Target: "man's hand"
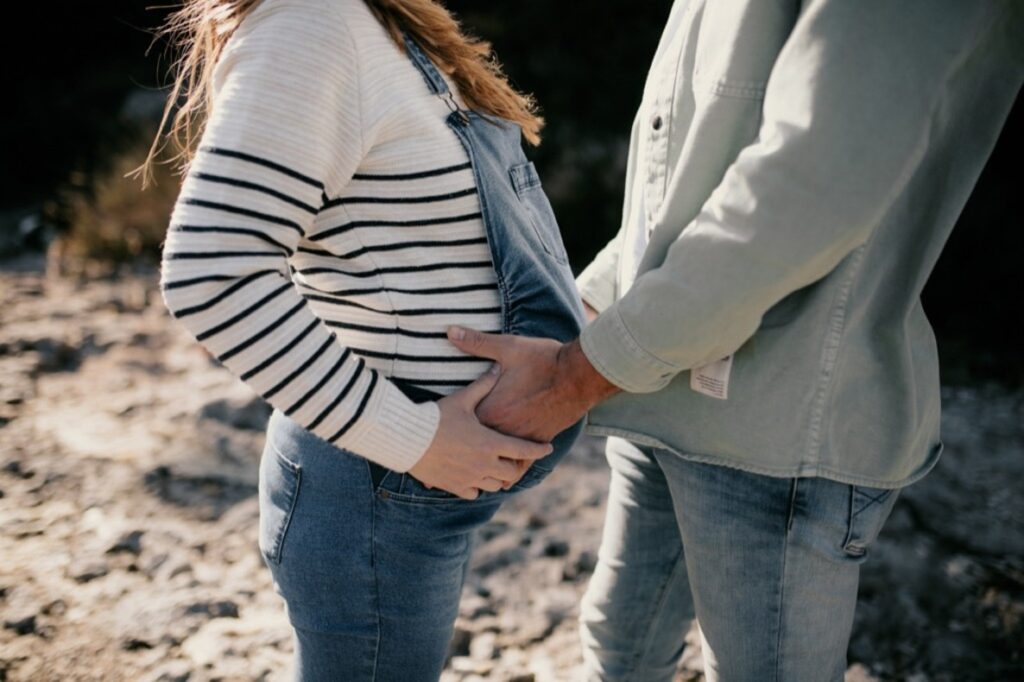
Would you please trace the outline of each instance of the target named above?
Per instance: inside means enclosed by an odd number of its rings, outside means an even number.
[[[463,389],[438,400],[441,416],[439,427],[432,442],[422,457],[408,472],[428,487],[440,488],[465,499],[475,499],[481,490],[496,491],[502,488],[508,489],[518,481],[532,462],[551,453],[551,444],[532,442],[511,437],[494,431],[482,425],[474,411],[483,397],[491,391],[499,379],[499,370],[496,366]]]
[[[578,340],[565,344],[553,340],[507,335],[494,335],[452,326],[448,334],[449,340],[458,348],[468,354],[493,360],[501,366],[501,375],[497,384],[478,406],[476,413],[482,423],[506,434],[541,442],[548,442],[556,435],[576,422],[593,406],[620,390],[595,370],[580,348]]]
[[[593,322],[597,318],[599,314],[597,310],[584,300],[583,304],[586,316],[588,323]]]

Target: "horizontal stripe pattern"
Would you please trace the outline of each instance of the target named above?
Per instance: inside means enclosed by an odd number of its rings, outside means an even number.
[[[166,306],[211,354],[271,404],[319,436],[397,470],[405,470],[432,440],[437,410],[408,401],[387,378],[394,377],[447,394],[477,379],[492,363],[460,352],[447,340],[446,329],[454,323],[496,333],[501,327],[501,304],[473,169],[463,147],[446,125],[447,106],[427,90],[419,73],[383,32],[361,0],[267,0],[249,14],[224,51],[232,66],[219,75],[213,110],[172,212],[163,253],[161,283]]]

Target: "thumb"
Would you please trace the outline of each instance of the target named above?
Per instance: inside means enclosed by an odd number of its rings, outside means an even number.
[[[500,362],[502,358],[502,351],[504,347],[504,337],[497,334],[490,334],[457,326],[453,326],[448,329],[447,335],[450,342],[458,349],[473,356],[485,358]]]
[[[493,363],[489,370],[467,386],[453,394],[469,411],[474,411],[478,404],[487,396],[497,383],[501,373],[501,367],[497,363]]]

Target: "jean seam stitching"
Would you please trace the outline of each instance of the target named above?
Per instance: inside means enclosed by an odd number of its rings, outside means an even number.
[[[282,560],[283,556],[283,548],[286,539],[286,535],[292,520],[294,511],[298,501],[300,485],[301,485],[301,468],[297,468],[294,472],[295,476],[295,489],[290,502],[286,518],[279,533],[279,537],[277,542],[276,561],[279,565]]]
[[[376,680],[378,669],[382,631],[380,597],[378,570],[378,559],[376,551],[377,499],[375,491],[370,494],[370,545],[371,567],[373,578],[374,597],[376,616],[376,634],[374,642],[374,650],[371,680]]]
[[[782,660],[782,650],[784,623],[785,588],[788,554],[791,536],[791,532],[787,531],[784,541],[781,562],[781,571],[778,595],[778,610],[776,656],[774,670],[774,682],[780,682],[781,678]]]
[[[271,558],[276,565],[281,563],[286,533],[290,525],[295,507],[297,504],[301,482],[301,476],[302,466],[292,461],[280,451],[275,444],[271,442],[270,447],[282,463],[291,470],[294,476],[294,490],[290,498],[284,521],[276,534],[273,551]]]
[[[659,588],[658,602],[647,625],[647,631],[640,646],[634,654],[633,659],[630,664],[627,680],[635,679],[633,676],[639,663],[651,644],[654,635],[653,626],[657,616],[665,605],[668,592],[667,588],[673,580],[676,574],[684,563],[684,550],[679,550],[673,563],[673,568]]]

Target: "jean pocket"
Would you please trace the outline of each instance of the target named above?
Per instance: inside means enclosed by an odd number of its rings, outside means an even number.
[[[408,472],[402,473],[390,472],[376,489],[379,497],[398,503],[417,504],[454,504],[470,502],[458,496],[443,489],[435,487],[428,487]],[[486,493],[480,493],[482,497]]]
[[[869,547],[874,543],[891,512],[899,493],[899,489],[886,489],[854,485],[850,485],[849,491],[848,526],[843,549],[848,556],[857,559],[866,558]]]
[[[488,502],[501,497],[515,490],[515,486],[509,491],[500,490],[495,492],[480,490],[478,496],[472,500],[465,499],[438,487],[428,487],[409,472],[397,476],[391,485],[385,485],[386,497],[394,502],[427,505],[463,505]]]
[[[515,191],[528,217],[530,223],[542,247],[557,263],[564,264],[569,262],[557,221],[549,200],[543,189],[539,175],[533,162],[527,162],[511,167],[509,171],[511,181]]]
[[[260,460],[258,493],[259,501],[259,550],[269,562],[277,564],[281,562],[284,544],[298,498],[301,479],[302,467],[285,456],[268,440]]]

